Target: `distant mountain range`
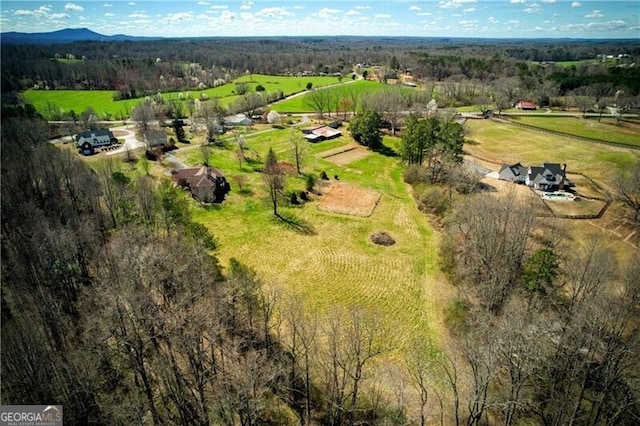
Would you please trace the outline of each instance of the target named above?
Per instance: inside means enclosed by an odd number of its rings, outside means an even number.
[[[121,34],[109,36],[100,34],[85,28],[79,28],[75,29],[65,29],[51,32],[37,33],[7,32],[0,33],[0,41],[4,44],[52,44],[69,43],[79,41],[132,41],[155,40],[163,39],[160,37],[146,37],[132,36]]]

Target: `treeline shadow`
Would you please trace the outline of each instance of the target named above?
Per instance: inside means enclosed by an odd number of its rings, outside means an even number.
[[[280,212],[275,215],[275,220],[286,228],[291,230],[299,234],[304,235],[317,235],[317,232],[313,225],[309,222],[296,216],[295,214],[288,212]]]

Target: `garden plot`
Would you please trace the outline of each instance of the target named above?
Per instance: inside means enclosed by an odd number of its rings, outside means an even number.
[[[333,183],[323,197],[318,206],[319,210],[327,212],[356,216],[368,217],[372,214],[380,199],[381,195],[379,191],[361,188],[356,186],[343,183]]]
[[[366,157],[370,155],[371,151],[359,145],[351,143],[351,144],[322,152],[317,156],[331,162],[337,165],[342,166]]]

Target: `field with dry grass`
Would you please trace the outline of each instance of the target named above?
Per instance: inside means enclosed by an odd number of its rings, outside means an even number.
[[[575,190],[583,196],[606,198],[612,195],[616,178],[622,171],[640,162],[640,151],[628,148],[616,147],[566,138],[487,120],[470,120],[465,123],[466,137],[474,142],[465,146],[465,151],[472,155],[490,161],[472,160],[495,171],[500,163],[533,165],[550,162],[567,164],[568,177],[576,184]],[[584,220],[563,219],[562,222],[574,244],[593,238],[601,238],[616,251],[621,261],[638,245],[640,232],[636,232],[637,228],[629,219],[629,213],[617,203],[613,203],[601,218]],[[574,203],[556,201],[549,204],[557,214],[596,214],[605,202],[582,200]],[[501,189],[502,185],[493,180],[489,183]],[[590,179],[575,174],[580,173],[587,175]],[[640,128],[636,134],[640,139]]]
[[[272,216],[261,174],[255,171],[251,163],[239,163],[232,148],[214,148],[211,157],[213,165],[224,172],[232,185],[232,191],[222,204],[194,207],[195,218],[213,232],[218,245],[217,253],[223,267],[235,258],[255,269],[268,288],[286,297],[290,295],[303,298],[316,312],[323,313],[335,307],[364,307],[380,313],[384,322],[395,330],[401,346],[413,338],[423,338],[428,335],[438,338],[442,331],[443,310],[448,302],[451,288],[439,271],[437,264],[438,236],[422,213],[418,211],[406,184],[402,181],[402,166],[397,157],[390,157],[355,146],[349,136],[309,145],[303,171],[317,176],[324,170],[331,180],[318,182],[327,186],[325,195],[310,194],[311,200],[302,206],[288,205],[283,198],[279,211],[285,220]],[[246,137],[249,151],[264,159],[270,146],[277,153],[279,160],[291,162],[290,137],[303,137],[299,130],[266,129],[263,133]],[[189,165],[202,162],[198,145],[177,151],[176,156]],[[397,242],[389,248],[371,243],[370,235],[380,231],[388,232]],[[304,190],[304,177],[292,176],[287,181],[287,191]],[[233,185],[238,176],[243,176],[243,188]],[[337,155],[343,155],[341,161],[333,161]]]

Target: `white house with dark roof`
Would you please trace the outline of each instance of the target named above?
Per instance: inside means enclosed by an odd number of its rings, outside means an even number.
[[[534,189],[545,191],[551,191],[562,190],[571,185],[570,183],[566,178],[566,164],[548,163],[543,163],[542,167],[529,167],[526,177],[525,183]]]
[[[90,155],[94,154],[97,148],[109,146],[118,143],[117,139],[109,129],[98,129],[94,130],[91,130],[80,133],[75,136],[75,143],[77,148],[85,155]]]

